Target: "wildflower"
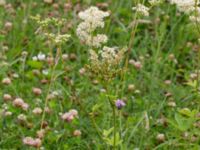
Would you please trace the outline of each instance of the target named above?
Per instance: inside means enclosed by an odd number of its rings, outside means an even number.
[[[108,16],[109,16],[109,13],[108,12],[104,12],[100,10],[96,7],[93,6],[88,9],[82,12],[81,12],[78,14],[81,19],[91,24],[92,29],[95,29],[97,27],[104,27],[104,24],[103,19]]]
[[[21,114],[17,116],[18,121],[22,122],[26,122],[27,118],[26,115],[22,114]]]
[[[62,35],[60,34],[46,33],[44,35],[54,42],[56,44],[60,44],[66,42],[67,42],[70,37],[70,35],[68,34],[64,34]]]
[[[197,73],[191,73],[190,76],[191,79],[193,80],[197,79],[198,76]]]
[[[6,1],[4,0],[0,0],[0,6],[2,6],[6,5]]]
[[[37,137],[41,139],[43,138],[45,134],[45,130],[44,129],[40,129],[42,130],[37,131]]]
[[[62,58],[65,62],[69,57],[69,55],[67,54],[62,54]]]
[[[66,121],[69,122],[71,122],[74,118],[78,116],[78,114],[77,110],[73,109],[72,109],[70,110],[68,111],[70,112],[67,112],[63,114],[62,114],[61,118]]]
[[[75,117],[79,116],[78,115],[78,111],[74,109],[70,109],[72,110],[69,110],[69,114],[70,113]]]
[[[112,79],[113,78],[117,75],[120,70],[120,68],[119,66],[123,59],[124,55],[124,54],[126,51],[126,49],[124,48],[120,50],[117,49],[119,48],[113,47],[108,47],[104,46],[102,50],[100,50],[98,54],[93,50],[90,50],[90,63],[91,65],[89,66],[90,72],[94,74],[94,75],[98,75],[101,79],[108,80]]]
[[[4,78],[2,81],[3,84],[7,85],[11,84],[11,79],[9,78]]]
[[[170,85],[171,84],[171,80],[166,80],[163,82],[167,85]]]
[[[12,114],[12,112],[8,111],[7,110],[4,114],[4,116],[11,116]]]
[[[80,75],[84,75],[86,71],[85,68],[81,68],[79,71]]]
[[[180,12],[189,13],[195,10],[195,2],[196,4],[195,0],[170,0],[171,5],[172,4],[176,4],[178,9]],[[197,0],[197,4],[199,4],[199,1]]]
[[[128,91],[134,91],[135,89],[135,85],[133,84],[129,84],[128,87]]]
[[[34,113],[32,114],[39,115],[42,113],[42,109],[38,107],[34,108],[32,112]]]
[[[135,68],[139,70],[140,69],[142,68],[142,65],[140,61],[130,60],[129,59],[129,63],[135,67]]]
[[[172,107],[176,107],[176,103],[172,101],[170,101],[169,103],[168,101],[168,106]]]
[[[68,40],[70,36],[69,34],[60,34],[60,33],[57,29],[57,32],[54,31],[50,32],[49,33],[49,29],[50,25],[52,28],[52,26],[56,28],[61,28],[64,24],[66,21],[65,19],[61,19],[53,18],[54,17],[50,18],[47,18],[43,20],[40,19],[42,18],[38,15],[34,17],[31,18],[33,19],[40,25],[37,31],[36,32],[36,33],[40,33],[42,37],[48,40],[54,44],[57,45],[59,45],[67,41],[68,41]],[[51,2],[49,0],[47,1]]]
[[[75,53],[71,53],[69,56],[69,58],[71,61],[75,61],[77,58],[76,54]]]
[[[158,134],[156,138],[158,142],[164,142],[165,140],[165,135],[161,133],[159,134]]]
[[[23,103],[22,108],[24,110],[28,110],[29,106],[27,103]]]
[[[53,0],[44,0],[45,3],[49,4],[53,3]]]
[[[33,88],[32,90],[35,95],[41,95],[42,94],[42,90],[39,88]]]
[[[10,101],[12,98],[12,96],[8,94],[4,94],[3,97],[4,101]]]
[[[4,26],[6,31],[10,31],[12,28],[13,24],[10,22],[6,22]]]
[[[152,5],[157,5],[161,3],[163,1],[161,0],[149,0],[149,3]]]
[[[98,28],[102,28],[104,27],[104,23],[103,19],[108,16],[109,16],[109,14],[108,12],[104,12],[100,10],[96,7],[93,7],[93,6],[88,9],[84,11],[79,13],[78,16],[84,21],[79,24],[76,32],[81,41],[85,42],[86,45],[93,47],[99,47],[103,44],[107,42],[107,36],[103,34],[99,34],[93,35],[93,32]]]
[[[50,108],[49,107],[45,107],[44,110],[46,113],[50,114],[51,112]]]
[[[126,105],[124,101],[119,99],[115,102],[115,104],[118,109],[120,109]]]
[[[23,56],[21,57],[25,57],[29,54],[28,53],[27,51],[22,51],[21,55]]]
[[[46,56],[44,56],[46,55],[40,52],[37,57],[39,59],[37,60],[44,61]]]
[[[149,16],[149,8],[147,7],[142,4],[137,4],[136,7],[133,7],[132,10],[134,10],[139,14],[143,16]]]
[[[37,61],[38,60],[37,56],[33,56],[32,59],[33,61]]]
[[[26,145],[38,148],[39,147],[40,147],[42,143],[40,139],[38,138],[35,139],[31,137],[27,137],[23,138],[23,143]]]
[[[16,98],[13,102],[13,105],[16,107],[22,108],[23,110],[27,110],[29,107],[30,106],[26,103],[20,98]]]
[[[24,102],[21,98],[17,98],[13,101],[13,105],[17,107],[23,107],[21,106],[25,103]]]
[[[73,135],[77,137],[81,135],[81,131],[79,130],[75,130],[73,133]]]
[[[64,121],[71,122],[74,118],[74,116],[70,113],[66,112],[68,113],[64,113],[61,117]]]

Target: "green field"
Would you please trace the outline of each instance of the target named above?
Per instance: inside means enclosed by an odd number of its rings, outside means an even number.
[[[0,150],[27,150],[31,149],[52,150],[200,150],[200,6],[198,0],[157,0],[157,4],[152,0],[0,0]]]

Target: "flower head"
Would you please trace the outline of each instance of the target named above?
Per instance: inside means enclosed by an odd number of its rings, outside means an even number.
[[[103,44],[107,42],[107,36],[103,34],[98,34],[94,35],[93,32],[98,28],[102,28],[104,27],[104,23],[103,19],[108,16],[109,16],[109,13],[107,12],[102,11],[97,8],[92,6],[86,10],[79,13],[79,19],[80,17],[83,21],[78,26],[77,31],[76,31],[78,36],[82,42],[83,42],[87,45],[93,47],[99,47]]]
[[[126,105],[124,101],[119,99],[117,100],[116,100],[115,104],[118,109],[120,109]]]
[[[131,9],[135,10],[138,14],[145,16],[149,16],[149,8],[145,6],[142,4],[137,4],[136,6]]]

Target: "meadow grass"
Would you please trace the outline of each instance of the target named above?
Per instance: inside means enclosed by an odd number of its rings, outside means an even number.
[[[198,25],[190,22],[188,15],[179,11],[176,6],[165,2],[151,8],[149,12],[151,16],[145,17],[135,16],[135,12],[131,9],[139,2],[151,7],[147,1],[137,0],[83,0],[75,1],[55,0],[54,4],[48,4],[40,0],[7,0],[7,6],[0,6],[0,67],[0,81],[8,77],[12,80],[10,84],[0,83],[0,102],[1,106],[0,129],[0,149],[35,149],[22,143],[23,137],[36,137],[36,133],[43,125],[42,120],[47,122],[47,130],[42,141],[42,146],[37,149],[56,150],[97,150],[112,149],[131,150],[135,149],[146,150],[178,150],[196,150],[200,149],[199,113],[200,99],[198,74],[200,58]],[[126,47],[131,51],[126,53],[125,59],[128,63],[126,68],[110,82],[103,81],[87,72],[80,73],[80,69],[89,64],[89,47],[82,43],[76,33],[77,27],[81,21],[78,16],[78,12],[85,10],[91,6],[99,6],[101,10],[110,11],[110,16],[105,19],[105,27],[99,30],[108,36],[108,46]],[[45,62],[36,62],[31,59],[41,52],[47,56],[51,50],[52,57],[56,58],[58,48],[35,34],[39,25],[30,17],[40,14],[42,19],[49,17],[63,18],[67,20],[62,31],[71,35],[68,41],[61,45],[62,55],[67,54],[68,58],[63,60],[59,59],[56,66],[52,66]],[[62,120],[60,115],[71,109],[76,109],[79,116],[69,123]],[[13,106],[12,101],[16,98],[21,98],[30,105],[26,111]],[[50,114],[37,115],[33,114],[33,109],[39,107],[43,109],[48,106],[50,110]],[[127,104],[120,110],[114,109],[114,102],[118,99],[122,100]],[[113,146],[113,129],[114,118],[116,119],[114,131],[119,135],[118,144]],[[20,122],[18,116],[23,113],[27,118],[24,122]],[[38,95],[31,90],[35,87],[41,89],[42,93]],[[5,101],[4,94],[12,95],[12,100]],[[12,26],[10,30],[5,27],[5,22],[11,22]],[[54,92],[53,100],[48,100],[49,94]],[[79,130],[82,135],[74,135],[74,130]],[[48,69],[48,76],[41,72]],[[11,112],[12,115],[5,116],[5,112]],[[193,74],[197,78],[191,78]],[[127,63],[123,62],[121,66]],[[113,118],[113,110],[115,115]],[[111,104],[108,99],[111,99]]]

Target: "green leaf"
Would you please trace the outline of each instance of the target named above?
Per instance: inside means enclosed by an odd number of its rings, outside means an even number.
[[[38,61],[33,61],[31,60],[27,62],[28,65],[33,68],[37,69],[41,69],[43,67],[43,63]]]
[[[104,137],[108,137],[112,132],[114,129],[114,127],[113,127],[108,130],[103,130],[103,135]]]
[[[187,130],[191,127],[193,123],[193,119],[189,118],[186,118],[177,113],[175,115],[175,119],[179,127],[182,131],[186,131]]]
[[[94,112],[98,110],[102,105],[103,104],[95,104],[92,108],[92,112]]]

